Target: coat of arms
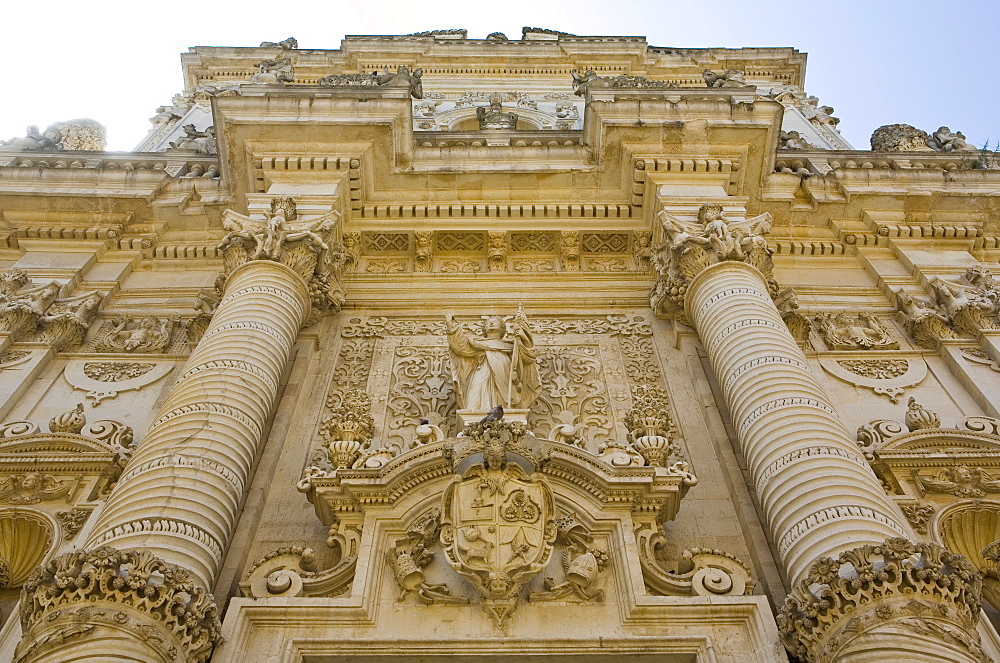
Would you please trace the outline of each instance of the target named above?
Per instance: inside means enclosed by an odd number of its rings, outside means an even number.
[[[552,493],[546,482],[532,472],[530,476],[514,457],[525,458],[520,452],[529,451],[520,443],[525,430],[515,422],[492,421],[471,425],[465,431],[471,442],[463,449],[466,459],[483,460],[470,467],[446,489],[444,496],[441,539],[448,561],[457,572],[472,582],[481,595],[483,608],[501,625],[517,606],[523,584],[547,565],[557,534]]]

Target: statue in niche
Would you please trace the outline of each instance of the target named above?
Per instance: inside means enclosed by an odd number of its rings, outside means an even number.
[[[494,93],[490,95],[489,105],[489,110],[485,107],[477,107],[476,112],[480,130],[511,130],[516,128],[518,118],[518,114],[511,112],[504,112],[502,109],[502,101],[500,93]]]
[[[498,405],[510,409],[528,409],[537,397],[541,389],[537,366],[537,353],[534,348],[532,334],[522,306],[514,317],[510,337],[505,339],[506,324],[504,318],[495,315],[485,318],[483,325],[483,338],[470,337],[451,315],[446,316],[446,327],[456,385],[456,395],[459,409],[486,412]]]

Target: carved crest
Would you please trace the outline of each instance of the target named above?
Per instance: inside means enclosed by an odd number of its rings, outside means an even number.
[[[517,606],[522,585],[547,566],[557,534],[553,496],[548,484],[534,472],[529,476],[518,463],[506,460],[506,450],[494,449],[516,435],[494,435],[498,428],[515,426],[494,421],[495,425],[482,430],[483,443],[484,461],[474,465],[447,487],[444,494],[441,540],[449,564],[461,575],[471,581],[481,595],[483,607],[500,627]],[[471,425],[466,431],[475,434]]]

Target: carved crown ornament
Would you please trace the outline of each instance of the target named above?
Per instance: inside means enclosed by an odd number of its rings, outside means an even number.
[[[697,223],[679,219],[662,210],[658,215],[664,240],[654,247],[651,259],[656,275],[656,281],[650,294],[650,304],[658,315],[674,318],[684,318],[684,300],[688,285],[700,272],[709,266],[724,261],[739,261],[756,267],[766,279],[772,298],[778,295],[779,287],[773,276],[772,250],[768,247],[765,237],[770,231],[770,214],[766,213],[747,220],[733,220],[725,217],[721,204],[707,203],[698,208]]]
[[[305,325],[313,324],[325,313],[338,311],[345,300],[340,276],[345,260],[345,253],[342,245],[335,241],[340,212],[334,211],[308,222],[299,220],[295,200],[287,196],[277,196],[271,199],[271,209],[264,220],[253,219],[227,209],[223,218],[223,226],[228,232],[218,248],[223,254],[223,272],[216,281],[214,296],[202,296],[207,303],[221,299],[227,277],[239,266],[250,261],[261,260],[278,262],[290,268],[307,282],[312,304]]]
[[[894,537],[879,545],[866,545],[842,553],[838,559],[822,558],[813,564],[807,576],[790,593],[777,619],[782,640],[790,652],[801,659],[823,663],[839,660],[843,650],[858,638],[907,639],[911,647],[923,640],[929,643],[941,640],[984,663],[991,659],[981,647],[975,627],[979,619],[982,583],[979,575],[967,559],[933,543],[917,543]]]

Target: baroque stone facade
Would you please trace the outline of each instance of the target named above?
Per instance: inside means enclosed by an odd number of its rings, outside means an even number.
[[[1000,661],[1000,289],[993,279],[1000,252],[1000,174],[956,132],[889,124],[874,132],[871,151],[857,151],[839,134],[834,110],[803,89],[805,56],[790,48],[678,50],[651,46],[641,37],[592,37],[527,26],[517,40],[496,31],[480,40],[459,29],[345,39],[338,50],[302,50],[294,37],[242,48],[197,47],[184,54],[185,89],[156,111],[151,130],[132,153],[104,153],[104,128],[92,119],[61,122],[0,144],[0,649],[0,660],[36,663],[75,660],[224,663],[248,661],[574,660],[819,662]]]

